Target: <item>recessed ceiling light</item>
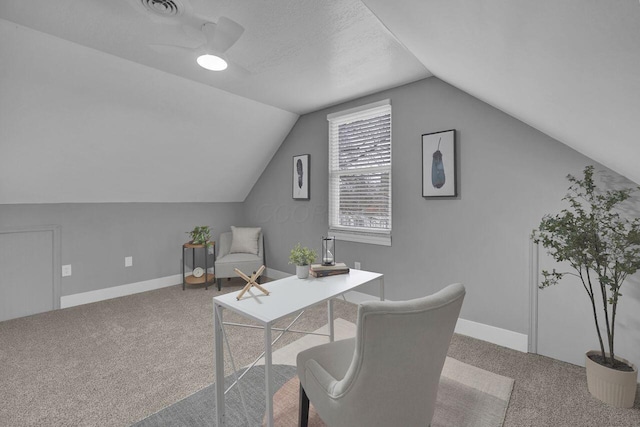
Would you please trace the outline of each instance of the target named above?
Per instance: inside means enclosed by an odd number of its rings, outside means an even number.
[[[214,71],[221,71],[226,69],[228,65],[226,61],[220,57],[213,55],[209,54],[205,54],[197,57],[197,63],[202,67],[209,70]]]

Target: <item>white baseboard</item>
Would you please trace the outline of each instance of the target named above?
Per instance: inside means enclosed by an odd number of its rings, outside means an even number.
[[[504,329],[463,319],[459,317],[455,329],[456,333],[461,334],[526,353],[528,350],[528,337],[527,335]],[[378,300],[379,297],[355,291],[350,291],[344,295],[347,301],[357,304],[367,301]]]
[[[60,308],[66,308],[152,290],[175,285],[182,282],[182,274],[134,283],[60,297]],[[524,334],[459,318],[454,332],[526,353],[528,349],[528,336]],[[345,294],[345,299],[350,302],[356,304],[372,300],[378,300],[379,297],[356,291],[351,291]],[[291,276],[292,274],[274,269],[267,268],[264,275],[275,280]]]
[[[500,328],[459,318],[455,328],[456,333],[468,336],[522,352],[528,352],[528,335]],[[355,291],[351,291],[345,294],[345,299],[350,302],[357,304],[361,303],[365,301],[378,300],[379,297]],[[279,279],[291,276],[291,274],[273,269],[267,268],[266,276],[273,279]]]
[[[459,317],[455,329],[455,333],[461,334],[509,348],[526,353],[528,350],[528,335],[504,329],[463,319]]]
[[[60,297],[60,308],[66,308],[105,300],[152,290],[175,285],[182,283],[182,274],[170,276],[139,282],[107,288],[64,296]]]

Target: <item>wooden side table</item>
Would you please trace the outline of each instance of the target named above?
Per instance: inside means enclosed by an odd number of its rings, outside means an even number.
[[[186,285],[205,284],[205,289],[208,289],[208,284],[215,283],[215,241],[210,241],[205,244],[200,244],[186,243],[182,245],[182,257],[183,291]],[[196,267],[196,257],[195,259],[196,250],[201,250],[204,249],[204,270],[201,276],[197,277],[193,273],[198,267]],[[186,259],[185,252],[191,248],[192,256],[192,263],[193,269],[192,274],[186,275]],[[208,264],[209,252],[208,247],[213,247],[213,263],[210,265]],[[213,268],[213,274],[208,272],[209,267]]]

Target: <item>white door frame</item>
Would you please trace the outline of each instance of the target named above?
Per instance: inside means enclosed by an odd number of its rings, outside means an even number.
[[[539,278],[539,246],[530,238],[529,247],[529,264],[530,268],[529,273],[529,322],[528,345],[528,352],[531,353],[537,354],[538,340],[538,300]]]

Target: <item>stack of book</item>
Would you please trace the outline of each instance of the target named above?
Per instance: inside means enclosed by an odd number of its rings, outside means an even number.
[[[349,273],[349,269],[345,263],[336,263],[333,265],[311,264],[310,269],[310,274],[314,277],[324,277],[334,275],[345,274]]]

